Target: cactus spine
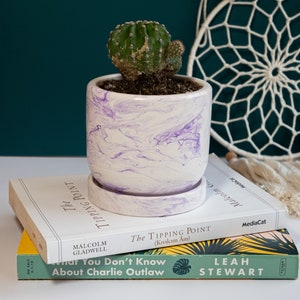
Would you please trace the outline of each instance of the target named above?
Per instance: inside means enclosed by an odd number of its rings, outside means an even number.
[[[182,55],[184,51],[183,44],[179,41],[171,41],[171,37],[165,26],[155,21],[138,21],[134,22],[127,22],[121,25],[118,25],[110,34],[107,46],[110,58],[111,58],[113,63],[124,77],[128,80],[136,80],[140,74],[151,75],[156,73],[165,72],[167,76],[171,76],[178,72],[181,67],[182,61]]]

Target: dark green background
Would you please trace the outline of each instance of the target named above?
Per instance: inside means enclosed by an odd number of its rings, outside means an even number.
[[[179,39],[183,41],[186,47],[183,67],[180,73],[185,74],[188,55],[195,36],[195,29],[199,0],[191,0],[111,1],[89,0],[84,1],[46,0],[5,0],[0,2],[0,60],[1,64],[0,73],[0,155],[19,155],[26,156],[37,155],[54,156],[58,155],[79,156],[86,154],[85,131],[85,101],[86,85],[92,78],[109,73],[117,72],[107,56],[106,44],[110,31],[118,24],[126,21],[142,19],[155,20],[165,24],[174,39]],[[211,5],[216,3],[221,0],[214,0]],[[211,151],[218,150],[211,147]]]

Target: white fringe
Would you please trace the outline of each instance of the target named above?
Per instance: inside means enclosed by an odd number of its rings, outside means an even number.
[[[300,217],[300,161],[276,161],[271,159],[261,160],[250,158],[231,158],[228,162],[229,166],[274,196],[287,205],[290,216]]]

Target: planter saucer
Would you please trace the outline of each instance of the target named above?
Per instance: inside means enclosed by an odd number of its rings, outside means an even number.
[[[90,201],[99,208],[119,214],[132,216],[149,217],[168,216],[182,213],[190,211],[200,206],[206,200],[206,180],[204,176],[197,185],[188,191],[176,194],[152,196],[146,195],[136,195],[126,194],[109,190],[100,185],[97,181],[96,182],[90,173],[88,180],[88,189]]]

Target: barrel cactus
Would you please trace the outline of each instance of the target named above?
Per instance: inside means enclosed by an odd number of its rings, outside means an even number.
[[[180,69],[182,64],[182,55],[185,49],[181,41],[171,41],[171,37],[165,26],[155,21],[137,21],[135,22],[127,22],[121,25],[118,25],[110,34],[107,46],[110,59],[111,57],[112,62],[124,77],[128,80],[135,80],[142,74],[146,76],[161,73],[170,77],[177,73]]]

